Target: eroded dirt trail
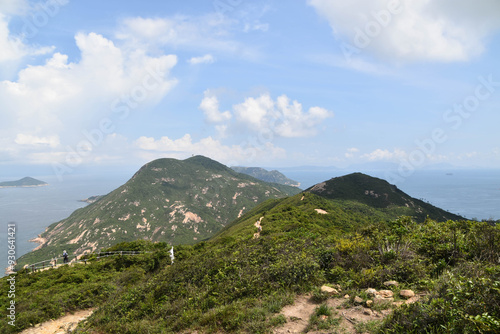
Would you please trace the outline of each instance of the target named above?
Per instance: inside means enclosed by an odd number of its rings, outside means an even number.
[[[77,327],[78,323],[86,319],[93,313],[94,309],[89,309],[85,310],[81,310],[54,320],[52,320],[39,324],[34,327],[26,329],[20,333],[22,334],[64,334],[69,333]]]

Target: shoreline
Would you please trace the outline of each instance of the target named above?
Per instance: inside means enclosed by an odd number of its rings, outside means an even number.
[[[0,186],[0,189],[5,188],[29,188],[40,187],[47,186],[50,184],[46,183],[48,184],[32,185],[28,185],[12,186]]]
[[[37,247],[30,251],[31,252],[41,249],[44,244],[47,243],[48,240],[42,237],[40,236],[42,235],[38,235],[38,236],[27,241],[34,243],[38,243],[39,245]]]

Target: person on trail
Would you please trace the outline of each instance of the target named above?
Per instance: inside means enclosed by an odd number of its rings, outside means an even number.
[[[65,249],[63,252],[64,263],[68,263],[68,254]]]

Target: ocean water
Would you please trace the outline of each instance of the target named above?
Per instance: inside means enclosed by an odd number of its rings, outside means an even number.
[[[60,182],[55,176],[44,176],[34,177],[50,184],[48,186],[29,188],[4,188],[0,189],[0,268],[1,275],[7,266],[7,230],[7,224],[16,223],[16,254],[17,258],[35,248],[38,244],[28,241],[41,233],[51,224],[68,217],[73,211],[86,205],[86,203],[78,201],[94,195],[107,194],[127,181],[132,175],[121,175],[103,176],[73,175],[65,176],[64,181]],[[0,181],[7,181],[7,179],[0,179]]]
[[[70,175],[65,177],[64,182],[59,182],[54,176],[36,177],[42,180],[48,182],[50,186],[31,188],[8,188],[0,189],[0,246],[0,266],[4,269],[7,265],[7,225],[13,221],[16,225],[16,256],[18,257],[30,251],[38,245],[28,241],[41,233],[51,224],[67,217],[75,210],[87,204],[78,201],[94,195],[107,194],[126,182],[133,174],[123,174],[102,176],[84,175]],[[440,171],[419,171],[400,182],[396,182],[397,187],[413,197],[422,199],[436,206],[471,219],[500,219],[500,170],[466,170]],[[329,171],[327,170],[284,170],[285,175],[292,179],[301,182],[301,188],[305,189],[317,183],[339,176],[345,175],[350,172],[337,170]],[[365,174],[385,179],[385,171],[369,171]]]
[[[469,219],[500,219],[500,170],[421,170],[406,178],[393,183],[400,189],[411,196],[428,202],[433,205]],[[285,172],[288,178],[301,182],[301,188],[306,189],[313,185],[331,178],[345,175],[351,172],[342,170],[324,171],[291,170]],[[385,171],[362,171],[366,174],[383,179],[387,179]]]

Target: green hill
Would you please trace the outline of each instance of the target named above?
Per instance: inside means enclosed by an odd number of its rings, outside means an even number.
[[[48,185],[48,183],[29,177],[25,177],[19,180],[13,181],[0,182],[0,188],[17,187],[31,187],[44,186]]]
[[[237,172],[211,159],[199,155],[182,161],[174,159],[159,159],[145,165],[126,183],[117,189],[84,208],[77,210],[66,219],[49,226],[41,236],[45,241],[40,248],[21,257],[19,263],[31,263],[50,258],[61,254],[64,249],[75,254],[95,251],[121,242],[142,239],[154,241],[163,241],[175,244],[189,244],[208,238],[247,211],[266,199],[283,197],[296,192],[296,188],[270,184]]]
[[[249,175],[266,182],[275,183],[296,187],[300,187],[300,183],[296,181],[290,179],[280,172],[276,170],[269,171],[265,169],[258,167],[244,167],[234,166],[230,167],[237,172],[242,173]]]
[[[306,191],[331,200],[342,200],[355,201],[388,212],[393,212],[399,215],[413,216],[417,221],[423,222],[427,217],[438,221],[455,220],[460,220],[465,218],[441,209],[410,196],[399,189],[394,185],[389,184],[387,181],[364,174],[360,173],[351,174],[331,179],[308,188]]]
[[[66,311],[97,306],[96,312],[79,328],[79,333],[118,333],[123,334],[162,333],[269,333],[285,323],[298,320],[279,314],[284,306],[292,304],[298,295],[309,293],[318,304],[317,314],[328,314],[323,318],[311,317],[308,328],[317,333],[343,332],[339,324],[346,318],[341,311],[327,307],[326,300],[339,297],[344,307],[361,308],[368,312],[393,311],[392,315],[372,323],[357,323],[358,332],[381,333],[497,333],[500,329],[500,289],[498,257],[500,250],[500,228],[482,222],[438,222],[431,220],[418,224],[405,217],[389,220],[387,211],[354,201],[331,200],[311,193],[304,193],[282,199],[270,199],[250,210],[208,241],[175,247],[175,264],[171,266],[168,252],[170,245],[141,241],[117,245],[109,250],[143,250],[152,252],[132,257],[118,257],[94,261],[87,264],[31,274],[23,271],[17,275],[16,287],[17,327],[13,329],[3,322],[0,327],[6,333],[15,332],[45,319],[56,318]],[[406,306],[379,305],[371,310],[365,304],[369,297],[365,292],[366,288],[388,289],[383,283],[395,279],[400,285],[392,288],[397,302],[404,303],[399,296],[399,290],[411,289],[423,296],[419,302]],[[340,296],[331,298],[319,290],[324,283],[343,288]],[[8,300],[5,294],[0,296],[0,307],[7,307]],[[259,235],[255,224],[258,220],[263,228]],[[9,282],[2,280],[3,287],[7,290]],[[355,296],[360,296],[362,302],[354,302]]]
[[[334,197],[332,183],[328,181],[321,187],[323,196],[316,194],[318,188],[286,198],[271,198],[254,207],[225,227],[209,240],[190,245],[175,245],[175,264],[171,265],[169,254],[171,245],[141,240],[117,244],[107,251],[131,250],[148,252],[134,256],[118,256],[97,260],[96,255],[90,255],[88,264],[69,266],[33,273],[23,270],[16,275],[16,323],[14,327],[0,321],[0,333],[15,333],[41,322],[78,309],[93,307],[97,310],[76,332],[83,334],[110,333],[131,334],[194,333],[272,333],[281,326],[301,320],[282,313],[284,308],[306,294],[317,305],[305,331],[317,333],[500,333],[500,266],[497,261],[500,250],[500,226],[486,222],[426,220],[418,223],[407,216],[398,217],[399,212],[413,208],[394,204],[410,202],[411,197],[398,199],[398,192],[386,196],[392,200],[384,203],[361,202],[350,197]],[[386,184],[380,180],[357,174],[346,178],[367,181],[357,187],[371,195],[387,193]],[[380,304],[367,292],[367,288],[390,290],[395,296]],[[355,310],[379,316],[368,322],[348,318],[345,312]],[[400,295],[401,290],[413,290],[420,300],[408,306]],[[327,295],[319,289],[325,284],[342,290],[338,296]],[[10,301],[7,293],[0,296],[0,308],[7,309]],[[12,283],[3,278],[0,287],[7,292]],[[342,323],[354,324],[354,330],[346,331]],[[386,287],[387,281],[397,281],[398,285]],[[150,170],[146,165],[135,177]],[[333,299],[337,307],[328,306]]]

